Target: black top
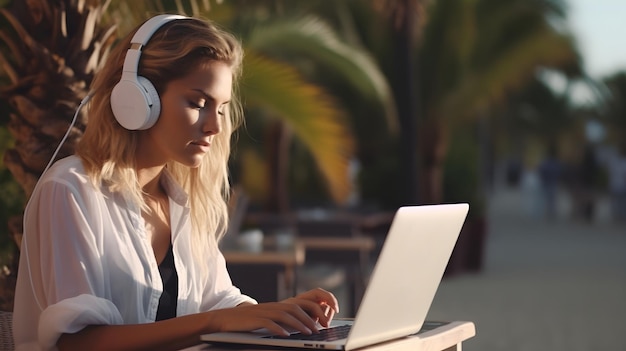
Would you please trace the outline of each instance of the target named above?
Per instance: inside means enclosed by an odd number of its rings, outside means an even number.
[[[156,321],[168,319],[176,317],[178,286],[178,278],[174,261],[173,247],[171,243],[165,257],[158,267],[163,284],[163,292],[160,298],[156,317]]]

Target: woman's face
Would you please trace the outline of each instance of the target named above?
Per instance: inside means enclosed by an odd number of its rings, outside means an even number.
[[[163,93],[160,97],[161,103],[161,111],[157,123],[140,137],[138,156],[139,163],[157,165],[173,161],[192,167],[198,167],[204,156],[210,149],[214,136],[220,132],[225,116],[227,106],[231,98],[232,84],[232,71],[227,64],[217,61],[211,61],[202,65],[190,74],[167,84]]]

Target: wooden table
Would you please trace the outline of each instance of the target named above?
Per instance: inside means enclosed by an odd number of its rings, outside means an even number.
[[[354,255],[367,254],[376,246],[374,240],[369,237],[344,237],[340,238],[328,237],[307,237],[305,238],[297,238],[290,247],[279,249],[272,245],[265,245],[263,250],[258,252],[247,251],[232,247],[223,250],[230,276],[235,286],[239,287],[244,293],[262,302],[276,301],[293,296],[297,291],[297,267],[311,259],[319,261],[329,261],[329,257],[333,257],[332,261],[339,262],[345,260],[344,264],[348,263],[355,268],[349,274],[357,274],[349,283],[350,293],[353,300],[348,309],[354,313],[365,288],[363,273],[364,267],[360,267],[361,261]]]
[[[370,237],[363,236],[361,237],[306,237],[300,238],[296,241],[306,249],[316,250],[337,251],[364,251],[368,252],[374,249],[375,245],[375,241]]]
[[[240,288],[242,292],[254,298],[260,302],[270,302],[284,299],[293,296],[296,291],[296,268],[305,262],[305,251],[302,245],[297,243],[286,249],[269,249],[258,252],[254,252],[231,249],[223,250],[228,270],[234,285]]]
[[[462,343],[476,335],[475,326],[473,322],[465,321],[441,322],[434,322],[426,321],[421,331],[417,334],[394,340],[359,349],[365,351],[380,351],[384,350],[401,351],[462,351]],[[253,351],[278,350],[275,348],[253,348],[245,346],[238,347],[234,346],[226,346],[210,345],[200,345],[188,350],[201,351]]]

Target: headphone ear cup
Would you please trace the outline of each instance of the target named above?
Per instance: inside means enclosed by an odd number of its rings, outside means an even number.
[[[137,78],[142,87],[152,103],[150,106],[150,112],[148,116],[141,129],[147,129],[152,127],[157,121],[160,115],[161,107],[160,101],[160,97],[156,89],[152,83],[146,78],[142,76],[138,76]]]
[[[116,119],[121,126],[129,130],[143,130],[152,127],[158,119],[160,112],[160,99],[158,94],[152,83],[144,77],[138,76],[137,80],[127,79],[122,79],[113,89],[111,95],[111,108]]]

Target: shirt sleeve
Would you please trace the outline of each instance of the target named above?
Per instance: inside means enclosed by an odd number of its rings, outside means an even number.
[[[201,309],[205,311],[210,310],[228,308],[234,307],[245,302],[257,304],[257,301],[250,297],[241,293],[240,289],[233,285],[226,267],[225,257],[217,248],[211,256],[211,272],[209,278],[208,291],[205,292]]]
[[[39,324],[38,333],[38,337],[41,347],[45,350],[50,350],[54,349],[58,338],[64,333],[76,333],[88,325],[100,325],[123,324],[123,320],[117,309],[111,301],[93,296],[92,295],[83,294],[75,297],[68,298],[46,308],[42,313]]]
[[[27,246],[28,267],[34,298],[41,311],[38,325],[40,346],[44,349],[53,348],[62,333],[79,331],[87,325],[98,324],[121,324],[123,319],[114,304],[103,298],[109,283],[103,271],[103,256],[101,240],[96,237],[92,226],[99,226],[99,219],[89,215],[87,209],[99,208],[97,203],[84,188],[80,190],[65,181],[58,180],[41,183],[38,190],[34,193],[25,217],[25,242]]]

